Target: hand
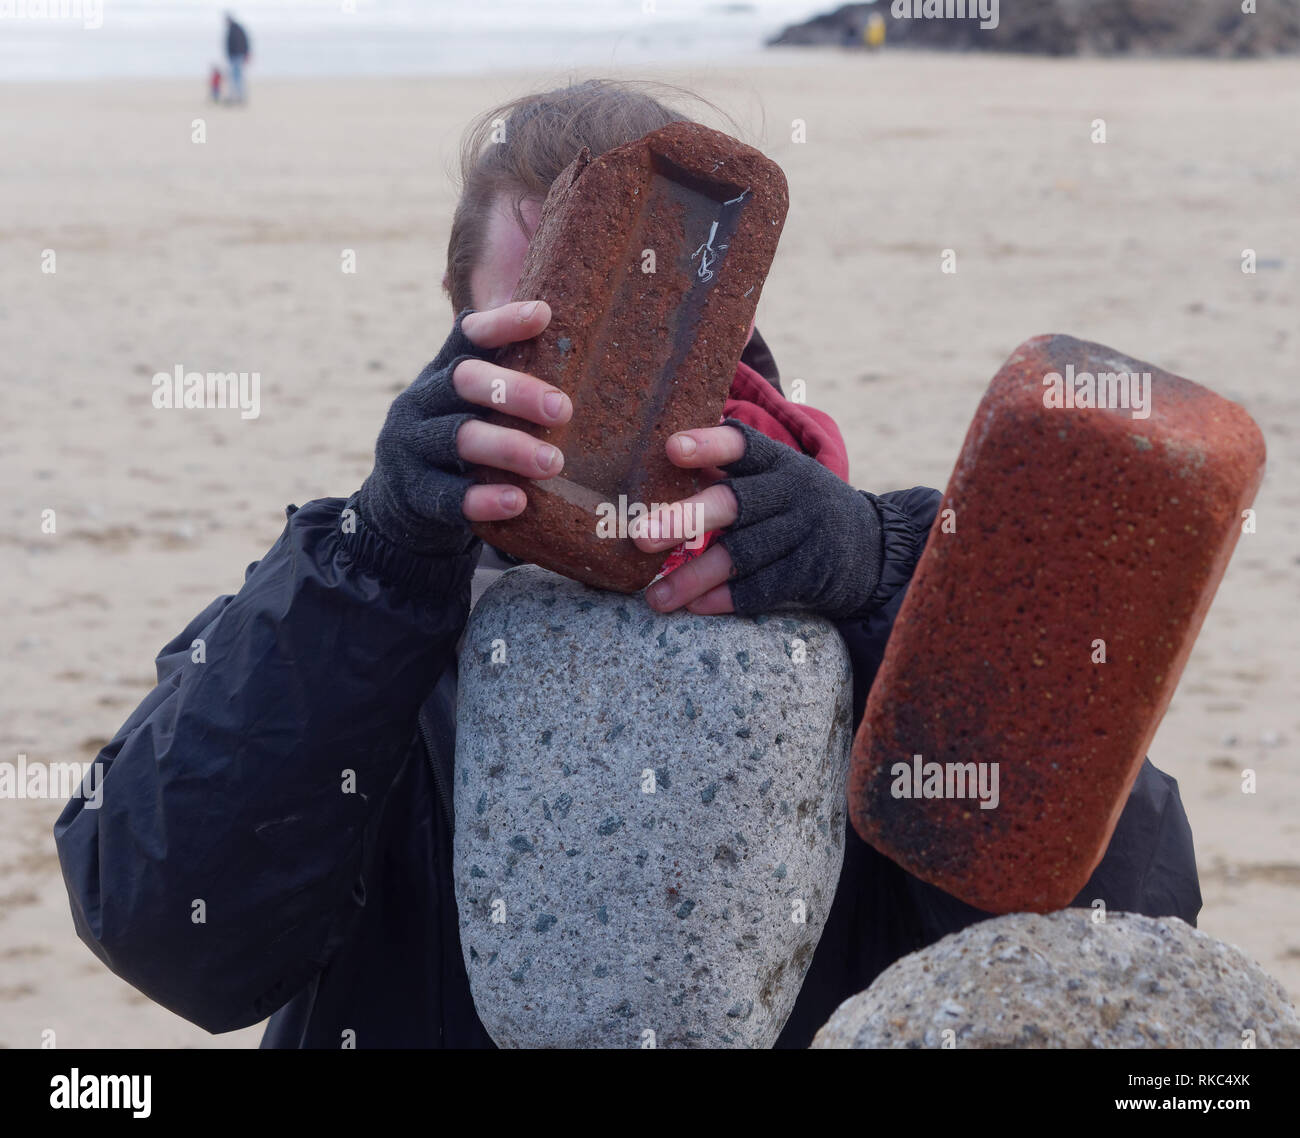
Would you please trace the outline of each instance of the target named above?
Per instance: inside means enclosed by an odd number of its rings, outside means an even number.
[[[686,538],[717,529],[724,531],[717,542],[646,590],[647,602],[663,613],[683,607],[698,614],[753,613],[789,608],[803,608],[839,620],[864,611],[880,580],[882,549],[881,522],[873,502],[816,461],[738,421],[729,419],[725,426],[681,432],[670,437],[665,448],[674,465],[704,470],[705,477],[721,479],[692,497],[641,520],[633,541],[646,552],[668,551]]]
[[[543,426],[561,425],[572,417],[573,407],[567,394],[533,376],[497,366],[488,359],[498,347],[536,337],[548,324],[552,314],[545,302],[511,302],[494,309],[460,312],[444,347],[409,388],[395,399],[377,443],[375,467],[356,499],[361,518],[392,543],[425,555],[467,552],[474,541],[469,522],[507,519],[520,514],[526,506],[525,491],[505,483],[478,484],[465,477],[470,465],[482,465],[536,479],[552,478],[563,469],[563,457],[557,448],[519,430],[484,422],[479,408],[488,408]]]

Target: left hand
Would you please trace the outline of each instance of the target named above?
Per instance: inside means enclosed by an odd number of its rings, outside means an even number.
[[[697,614],[754,613],[797,607],[842,620],[864,611],[880,579],[882,545],[880,518],[872,502],[814,459],[734,419],[723,426],[680,432],[666,442],[667,457],[677,466],[701,469],[713,485],[642,520],[633,541],[646,552],[667,552],[687,538],[721,528],[725,533],[707,550],[648,588],[645,597],[653,609],[666,613],[684,607]],[[684,519],[690,530],[680,532]]]

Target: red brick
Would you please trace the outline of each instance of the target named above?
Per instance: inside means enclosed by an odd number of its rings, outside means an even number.
[[[1259,428],[1241,407],[1194,383],[1094,344],[1047,335],[1023,344],[994,378],[975,416],[887,648],[855,742],[849,795],[852,820],[858,834],[910,872],[986,912],[1047,911],[1065,907],[1078,895],[1102,857],[1145,755],[1169,702],[1263,476],[1265,449]],[[999,762],[1000,806],[986,812],[975,799],[902,799],[891,795],[892,766],[920,754],[927,763]],[[1072,364],[1077,372],[1151,372],[1151,415],[1137,420],[1128,409],[1045,408],[1043,378]],[[1093,641],[1105,640],[1107,663],[1092,663]],[[955,532],[942,532],[946,509],[955,511]]]
[[[560,429],[547,429],[497,414],[493,418],[557,445],[566,456],[565,470],[555,478],[535,482],[494,471],[478,471],[479,480],[520,484],[530,502],[523,514],[506,522],[477,524],[474,529],[484,540],[512,555],[595,586],[632,593],[655,577],[665,555],[641,553],[630,540],[597,537],[597,503],[674,503],[698,490],[696,474],[673,466],[664,453],[665,440],[675,431],[717,425],[785,219],[789,195],[781,169],[756,150],[699,124],[675,123],[592,160],[585,150],[551,187],[515,293],[516,299],[544,299],[553,310],[550,325],[540,336],[499,353],[498,364],[538,376],[569,393],[575,416]],[[656,272],[643,273],[643,250],[654,250]],[[706,267],[703,252],[715,222],[714,257]]]

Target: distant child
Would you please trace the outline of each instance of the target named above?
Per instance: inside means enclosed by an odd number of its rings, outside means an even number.
[[[211,102],[220,103],[223,78],[222,72],[218,66],[214,64],[211,69],[209,82]]]

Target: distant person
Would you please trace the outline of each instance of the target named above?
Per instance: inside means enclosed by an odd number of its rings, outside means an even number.
[[[213,64],[211,69],[209,83],[211,100],[215,103],[219,102],[221,98],[221,92],[223,80],[223,75],[218,65]]]
[[[225,15],[227,25],[226,52],[230,64],[231,102],[243,103],[245,99],[245,92],[243,80],[243,69],[251,55],[249,37],[244,29],[228,11]]]
[[[884,17],[878,12],[870,13],[863,35],[864,42],[869,49],[875,50],[883,46],[886,36],[886,25]]]

